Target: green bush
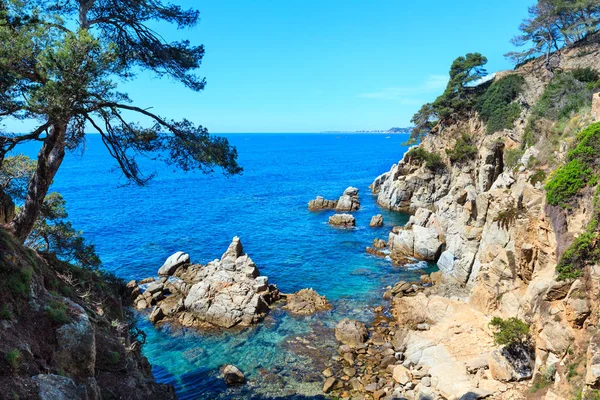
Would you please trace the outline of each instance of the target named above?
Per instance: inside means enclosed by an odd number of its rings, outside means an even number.
[[[518,164],[524,153],[524,150],[520,149],[516,148],[518,149],[506,149],[504,153],[504,164],[507,169],[514,169]]]
[[[67,314],[67,307],[64,303],[58,302],[52,302],[46,309],[46,313],[51,320],[60,325],[67,324],[70,320]]]
[[[571,161],[554,172],[545,187],[546,190],[547,202],[552,205],[568,208],[573,198],[578,194],[580,190],[587,186],[596,179],[592,176],[593,170],[584,163],[576,159]]]
[[[558,74],[554,79],[546,88],[533,110],[534,118],[546,118],[557,121],[570,118],[572,114],[577,112],[582,108],[591,104],[592,96],[592,91],[588,89],[588,84],[575,78],[573,71]]]
[[[516,75],[509,75],[494,82],[480,99],[476,107],[479,112],[482,119],[487,122],[487,133],[491,134],[504,129],[509,129],[513,127],[515,121],[519,116],[521,112],[520,106],[514,101],[522,91],[525,81],[523,76],[514,74]]]
[[[546,172],[538,169],[530,176],[529,181],[534,186],[545,181],[547,176]]]
[[[581,82],[586,83],[594,82],[594,83],[600,79],[600,74],[595,70],[589,67],[584,68],[577,68],[571,71],[574,78]]]
[[[525,343],[530,339],[529,327],[526,323],[519,319],[514,317],[509,318],[505,320],[498,317],[493,317],[490,323],[490,327],[495,331],[493,332],[494,342],[498,345],[506,345],[506,346]]]
[[[519,214],[518,208],[513,205],[508,208],[504,210],[500,211],[494,220],[502,229],[508,230],[510,226],[517,218]]]
[[[31,267],[25,267],[17,269],[11,268],[0,268],[0,269],[5,276],[0,284],[0,288],[8,290],[12,295],[19,296],[28,297],[30,292],[30,287],[33,271]]]
[[[13,315],[9,308],[7,304],[4,304],[0,310],[0,320],[12,320],[13,316]]]
[[[460,138],[457,141],[453,149],[447,149],[446,152],[449,157],[450,161],[454,164],[458,164],[466,162],[473,160],[477,157],[478,151],[476,147],[473,144],[472,138],[466,134],[462,134]]]
[[[406,155],[406,159],[410,162],[415,161],[424,164],[428,169],[432,170],[436,170],[443,169],[445,166],[440,155],[426,151],[420,147],[417,147],[410,150]]]
[[[5,354],[5,359],[9,366],[12,370],[14,373],[18,373],[19,368],[20,368],[22,356],[20,351],[17,349],[13,349],[11,350]]]

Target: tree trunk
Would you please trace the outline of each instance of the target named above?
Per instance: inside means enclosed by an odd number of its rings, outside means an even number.
[[[27,195],[25,203],[12,223],[12,228],[16,237],[22,242],[28,237],[32,230],[50,186],[64,158],[65,152],[65,135],[67,123],[53,124],[38,155],[37,166],[35,173],[29,183]]]

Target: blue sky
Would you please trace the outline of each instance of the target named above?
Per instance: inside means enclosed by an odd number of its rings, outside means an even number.
[[[159,79],[143,73],[134,81],[121,85],[120,89],[129,92],[136,104],[171,118],[187,118],[204,125],[213,133],[254,132],[313,132],[334,130],[386,129],[393,126],[408,126],[411,116],[422,104],[435,98],[444,88],[450,63],[459,55],[478,51],[489,57],[488,72],[511,68],[502,55],[512,49],[510,42],[533,0],[476,1],[472,0],[451,1],[349,0],[171,0],[176,4],[199,8],[202,20],[198,27],[188,31],[160,28],[166,38],[185,38],[205,45],[206,53],[200,73],[208,82],[204,92],[194,93],[168,79]]]

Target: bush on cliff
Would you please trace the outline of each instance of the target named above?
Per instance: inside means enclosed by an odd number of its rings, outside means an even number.
[[[454,148],[445,150],[450,160],[454,164],[460,164],[472,160],[476,159],[478,153],[477,149],[474,145],[471,137],[463,133],[460,138],[456,142]]]
[[[587,82],[579,80],[576,76],[578,76],[582,79],[586,79],[583,73],[576,75],[575,71],[570,71],[557,74],[553,81],[545,88],[544,92],[533,109],[533,116],[539,118],[547,118],[555,121],[567,119],[574,113],[578,112],[583,107],[591,104],[592,92],[588,87]]]
[[[493,332],[494,342],[498,345],[502,345],[506,346],[523,344],[527,342],[530,338],[529,326],[521,320],[515,317],[508,318],[507,320],[497,317],[493,317],[490,323],[490,327],[495,331]]]
[[[515,121],[519,116],[521,112],[520,106],[513,102],[522,91],[525,80],[521,75],[509,75],[494,82],[479,100],[476,107],[481,117],[487,124],[487,133],[491,134],[504,129],[509,129],[513,127]]]
[[[405,159],[409,162],[415,161],[421,164],[424,164],[426,168],[432,170],[436,170],[443,169],[445,166],[440,155],[426,151],[420,147],[417,147],[412,149],[406,154]]]

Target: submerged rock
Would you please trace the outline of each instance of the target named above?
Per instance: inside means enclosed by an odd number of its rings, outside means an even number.
[[[223,374],[225,381],[229,385],[239,385],[245,383],[245,376],[240,369],[233,365],[226,365],[223,369]]]
[[[269,285],[267,276],[259,276],[259,270],[250,257],[244,253],[242,244],[238,237],[234,237],[226,252],[222,256],[220,260],[214,260],[205,266],[186,264],[190,256],[182,253],[172,256],[173,262],[167,263],[169,272],[174,275],[147,284],[144,291],[135,301],[136,307],[140,308],[152,306],[156,306],[149,317],[154,324],[162,321],[177,321],[186,326],[208,327],[213,326],[227,328],[252,325],[263,319],[269,311],[269,305],[279,299],[279,291],[275,285]],[[182,265],[187,265],[186,269],[178,267]]]
[[[329,224],[334,226],[347,227],[354,227],[356,224],[355,218],[352,215],[348,214],[335,214],[329,218]]]
[[[331,306],[325,297],[320,295],[312,289],[303,289],[294,294],[286,295],[287,304],[283,307],[293,313],[303,315],[309,315],[317,312],[331,309]]]

